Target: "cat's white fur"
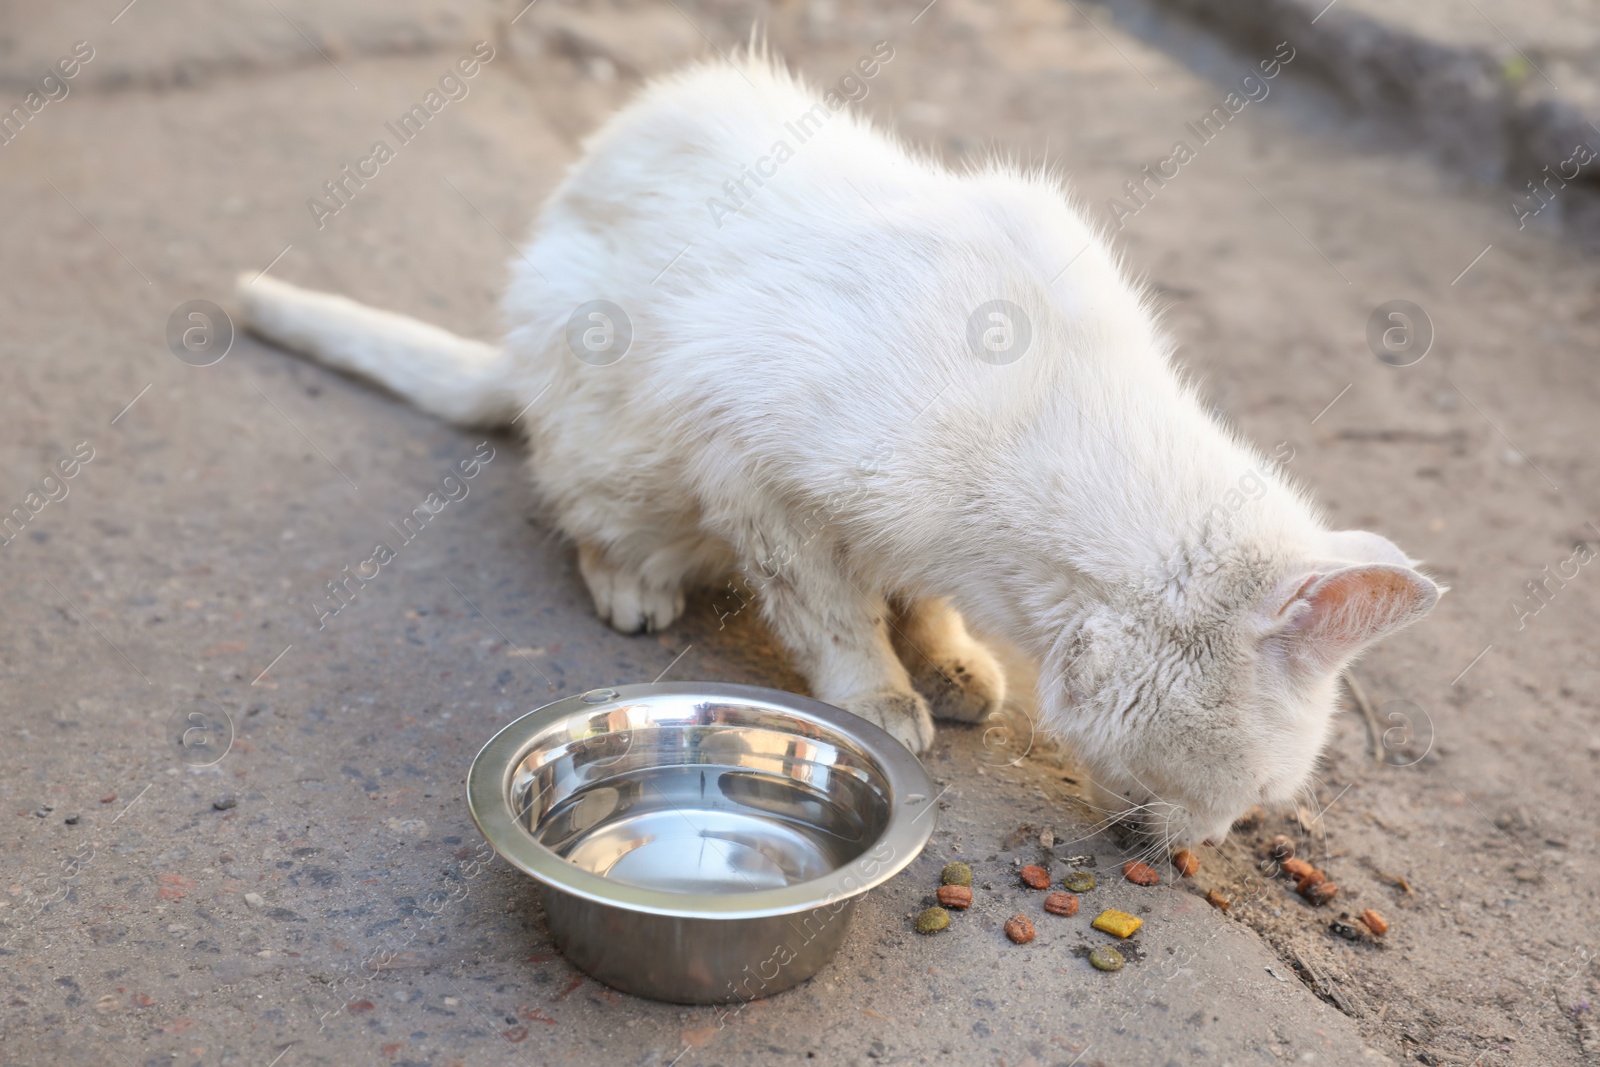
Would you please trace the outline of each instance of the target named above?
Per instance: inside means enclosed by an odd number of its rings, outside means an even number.
[[[759,608],[818,696],[880,725],[916,752],[933,739],[931,715],[982,720],[1005,698],[1000,666],[964,626],[1009,639],[1041,663],[1040,708],[1046,727],[1069,742],[1101,784],[1158,816],[1171,840],[1219,838],[1249,805],[1290,800],[1304,784],[1327,734],[1340,669],[1373,640],[1424,615],[1440,591],[1379,535],[1329,532],[1304,496],[1208,414],[1178,375],[1145,296],[1052,177],[997,163],[960,175],[909,151],[846,109],[836,113],[764,55],[693,68],[656,82],[591,137],[516,260],[503,308],[509,331],[498,349],[267,277],[241,281],[240,298],[254,330],[329,365],[376,379],[419,406],[456,422],[525,427],[533,485],[563,531],[578,543],[580,567],[601,615],[625,633],[668,626],[684,608],[684,590],[742,572],[738,595]],[[600,298],[624,308],[634,336],[624,359],[603,367],[578,359],[566,340],[573,310]],[[1023,308],[1032,344],[1013,363],[980,358],[969,342],[969,316],[996,298]],[[794,151],[720,225],[711,204],[781,140]],[[809,113],[815,133],[801,145],[786,125]]]

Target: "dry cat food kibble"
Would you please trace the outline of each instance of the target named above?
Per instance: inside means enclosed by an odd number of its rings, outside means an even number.
[[[1132,936],[1143,924],[1143,920],[1130,914],[1109,908],[1100,914],[1091,924],[1094,928],[1124,939]]]
[[[1015,914],[1004,924],[1004,932],[1009,939],[1018,944],[1025,944],[1032,941],[1035,936],[1035,930],[1030,920],[1021,914]]]
[[[1283,862],[1281,871],[1290,878],[1299,879],[1311,874],[1315,869],[1311,864],[1303,860],[1291,858]]]
[[[1334,898],[1337,893],[1337,887],[1333,882],[1321,881],[1307,886],[1300,891],[1302,896],[1314,906],[1321,906]]]
[[[937,899],[940,905],[947,908],[965,909],[969,907],[972,901],[972,892],[969,886],[955,885],[943,885],[937,892]]]
[[[1320,870],[1315,868],[1297,880],[1297,891],[1304,894],[1309,886],[1313,886],[1326,881],[1326,875]]]
[[[1207,891],[1205,898],[1207,902],[1216,908],[1225,912],[1231,907],[1231,901],[1216,890],[1212,889]]]
[[[1093,874],[1086,871],[1072,871],[1063,878],[1062,883],[1066,889],[1076,893],[1084,893],[1095,889],[1096,882]]]
[[[1044,910],[1052,914],[1062,916],[1072,916],[1077,912],[1079,905],[1078,898],[1071,893],[1058,891],[1048,894],[1043,903]]]
[[[1023,883],[1033,889],[1044,889],[1049,887],[1051,879],[1049,873],[1042,867],[1035,865],[1027,865],[1022,867],[1019,873]]]
[[[946,929],[950,924],[950,917],[947,911],[941,907],[929,907],[920,913],[916,918],[914,926],[917,932],[923,934],[931,934]]]
[[[1172,864],[1179,873],[1180,877],[1190,877],[1198,871],[1200,865],[1198,857],[1188,849],[1180,849],[1172,855]]]
[[[1124,965],[1124,959],[1118,951],[1109,945],[1102,945],[1090,951],[1089,960],[1092,966],[1103,971],[1113,971],[1120,970]]]
[[[1125,878],[1129,881],[1142,886],[1152,886],[1159,883],[1159,874],[1148,865],[1138,861],[1128,861],[1122,868]]]
[[[964,863],[958,862],[952,862],[945,865],[941,872],[941,884],[947,885],[972,886],[972,873],[970,867]]]
[[[1381,936],[1388,931],[1388,923],[1378,912],[1369,909],[1362,912],[1359,918],[1364,925],[1375,935]]]

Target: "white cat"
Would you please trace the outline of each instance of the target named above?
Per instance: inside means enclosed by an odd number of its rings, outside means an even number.
[[[241,278],[239,295],[254,330],[331,366],[373,378],[424,409],[461,424],[525,426],[536,493],[571,539],[599,614],[624,633],[664,628],[684,610],[684,589],[742,573],[735,592],[756,604],[817,695],[883,727],[915,752],[930,745],[934,716],[979,721],[1000,707],[1006,688],[999,665],[963,624],[1012,641],[1040,662],[1043,724],[1072,746],[1099,782],[1160,819],[1164,837],[1188,843],[1220,838],[1250,805],[1291,800],[1304,785],[1328,731],[1339,671],[1372,641],[1425,615],[1441,593],[1393,544],[1372,533],[1327,531],[1310,502],[1208,415],[1175,371],[1146,299],[1052,177],[999,164],[957,175],[897,144],[832,96],[821,100],[759,52],[727,64],[700,65],[652,84],[590,139],[517,259],[503,308],[510,329],[499,348],[265,277]]]

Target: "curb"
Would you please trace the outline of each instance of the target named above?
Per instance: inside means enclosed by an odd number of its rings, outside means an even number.
[[[1566,233],[1600,245],[1600,106],[1591,115],[1548,82],[1526,58],[1508,44],[1503,51],[1436,41],[1403,26],[1322,0],[1156,0],[1157,6],[1180,13],[1214,31],[1234,45],[1254,52],[1288,38],[1300,54],[1293,71],[1323,81],[1358,113],[1397,126],[1451,167],[1482,183],[1505,184],[1511,191],[1509,210],[1524,226],[1551,219]],[[1587,146],[1593,162],[1573,168],[1576,147]]]

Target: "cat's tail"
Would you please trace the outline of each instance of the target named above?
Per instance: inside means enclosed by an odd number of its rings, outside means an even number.
[[[515,395],[510,389],[505,354],[500,348],[460,337],[409,317],[365,306],[340,296],[307,290],[261,275],[240,274],[236,292],[250,330],[265,339],[312,358],[328,366],[376,381],[421,409],[459,425],[489,428],[509,424],[519,412]]]

